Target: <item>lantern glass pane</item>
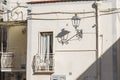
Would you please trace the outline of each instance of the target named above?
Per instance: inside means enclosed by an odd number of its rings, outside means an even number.
[[[79,27],[80,21],[78,20],[72,20],[73,27]]]

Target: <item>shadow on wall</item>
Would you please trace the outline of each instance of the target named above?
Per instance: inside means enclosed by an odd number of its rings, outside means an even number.
[[[118,80],[117,77],[118,79],[118,74],[116,73],[120,73],[118,71],[118,66],[120,63],[118,63],[118,61],[120,57],[120,37],[108,50],[104,53],[103,54],[100,58],[89,67],[82,75],[78,76],[79,77],[75,80],[97,80],[96,73],[96,66],[98,61],[99,63],[99,71],[100,79],[98,80]]]

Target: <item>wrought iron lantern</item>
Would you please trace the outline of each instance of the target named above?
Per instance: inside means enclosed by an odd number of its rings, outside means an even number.
[[[81,20],[77,15],[76,13],[75,16],[73,16],[71,20],[72,20],[72,24],[75,29],[78,27],[79,27],[80,23],[80,19]]]
[[[82,29],[78,29],[78,28],[80,24],[80,19],[81,21],[80,17],[77,16],[77,14],[74,14],[76,15],[71,18],[73,27],[75,28],[76,34],[69,38],[68,37],[68,33],[69,35],[70,31],[64,29],[63,28],[59,34],[58,32],[58,35],[56,37],[59,43],[61,43],[63,45],[64,44],[68,44],[68,40],[69,42],[72,38],[77,37],[78,39],[78,40],[82,38],[83,34],[83,33]]]

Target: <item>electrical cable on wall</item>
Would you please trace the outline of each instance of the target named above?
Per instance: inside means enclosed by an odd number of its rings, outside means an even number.
[[[63,18],[57,19],[59,18],[54,19],[50,19],[49,17],[49,19],[43,18],[30,18],[27,20],[71,20],[71,18]],[[118,12],[112,12],[100,14],[99,16],[103,16],[108,15],[120,13],[120,11],[116,11]],[[80,18],[83,19],[95,17],[95,15],[90,16],[82,17]],[[74,12],[74,14],[75,14],[75,13]]]
[[[58,14],[92,14],[94,15],[84,16],[86,17],[81,17],[81,19],[83,19],[95,17],[94,13],[96,12],[94,11],[88,11],[86,12],[53,12],[39,13],[30,13],[27,15],[32,15],[30,16],[35,15],[45,15]],[[98,11],[102,13],[98,15],[100,16],[104,16],[107,15],[116,14],[120,13],[120,8],[110,8],[102,10]],[[60,19],[56,18],[28,18],[28,20],[71,20],[71,18],[58,18]]]
[[[52,12],[40,13],[31,13],[28,15],[43,15],[56,14],[88,14],[95,13],[95,11],[90,11],[86,12]],[[110,12],[118,10],[120,10],[120,8],[109,8],[107,9],[98,11],[101,12]]]

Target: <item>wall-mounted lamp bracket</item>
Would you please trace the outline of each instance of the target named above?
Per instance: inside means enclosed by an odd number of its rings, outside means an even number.
[[[80,19],[81,21],[80,17],[76,16],[78,15],[76,14],[71,18],[73,27],[75,28],[76,34],[69,38],[68,37],[68,33],[69,35],[70,31],[66,30],[63,28],[59,34],[58,32],[58,35],[56,37],[59,43],[61,43],[63,45],[64,44],[68,44],[71,39],[75,37],[77,37],[79,41],[83,36],[83,30],[81,29],[79,30],[78,28],[80,24]]]

